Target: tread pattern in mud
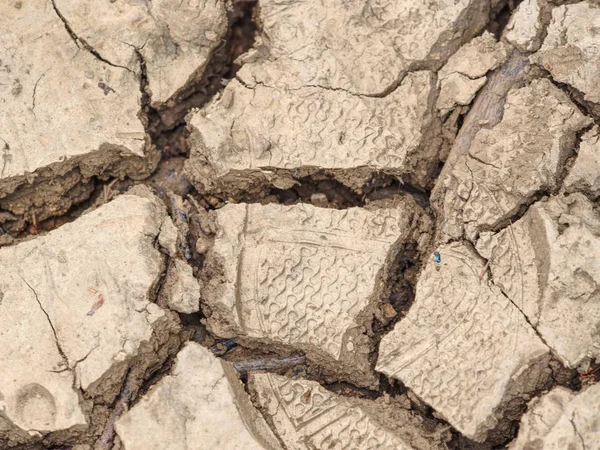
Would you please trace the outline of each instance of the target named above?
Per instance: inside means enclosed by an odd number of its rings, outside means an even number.
[[[22,0],[0,5],[0,127],[0,449],[154,450],[205,449],[391,449],[592,448],[600,438],[593,408],[600,374],[600,267],[596,258],[600,244],[598,113],[600,9],[592,0],[559,5],[548,0],[334,1],[225,0],[122,2]]]

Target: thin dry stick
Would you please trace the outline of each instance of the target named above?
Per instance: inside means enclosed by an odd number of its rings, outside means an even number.
[[[93,450],[110,450],[113,446],[115,434],[115,423],[129,408],[132,394],[127,381],[125,386],[106,424],[104,432],[101,437],[96,443]]]
[[[236,362],[234,363],[234,367],[240,374],[244,375],[250,371],[279,369],[288,367],[292,367],[304,363],[306,359],[304,355],[299,354],[288,357],[269,357],[258,359],[248,360]]]

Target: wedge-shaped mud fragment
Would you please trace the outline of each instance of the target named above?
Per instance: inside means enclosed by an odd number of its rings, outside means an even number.
[[[498,288],[488,283],[483,261],[465,244],[453,243],[438,248],[439,262],[433,256],[420,275],[413,304],[408,313],[381,342],[376,370],[402,382],[467,437],[479,441],[485,440],[488,431],[496,426],[503,418],[504,405],[529,393],[551,375],[546,369],[549,349],[545,346],[523,315]]]
[[[487,81],[486,74],[505,62],[509,48],[505,43],[497,42],[493,35],[486,32],[462,47],[449,59],[447,63],[438,73],[438,84],[440,91],[436,105],[442,115],[447,113],[457,105],[469,105],[479,90]]]
[[[154,243],[164,220],[169,220],[165,209],[155,200],[125,194],[114,201],[67,224],[45,236],[0,249],[0,361],[0,384],[3,426],[0,432],[0,441],[24,442],[28,430],[33,434],[64,430],[86,423],[82,413],[80,392],[88,398],[100,397],[110,403],[119,391],[125,373],[142,378],[147,367],[160,363],[168,356],[165,352],[178,343],[176,321],[151,301],[164,265],[163,256]],[[60,433],[64,439],[70,433]]]
[[[490,260],[490,268],[495,282],[528,317],[545,341],[565,364],[573,368],[588,358],[600,358],[600,262],[596,256],[600,245],[600,216],[590,201],[581,194],[574,194],[564,197],[555,197],[538,202],[531,206],[523,218],[495,235],[484,234],[478,244],[479,251]]]
[[[0,208],[20,216],[36,213],[38,221],[67,211],[73,202],[81,201],[91,194],[91,176],[119,176],[128,175],[135,178],[148,175],[158,161],[159,153],[151,149],[138,115],[141,95],[138,77],[126,68],[116,67],[100,60],[73,41],[49,0],[0,2],[0,40],[3,48],[0,69],[0,106],[2,113],[0,120]]]
[[[220,45],[227,29],[226,1],[222,0],[159,0],[131,2],[92,0],[81,2],[74,0],[52,0],[57,10],[79,42],[94,49],[98,55],[113,65],[125,68],[141,77],[143,64],[152,100],[155,105],[165,102],[178,93],[189,84],[200,79],[214,49]]]
[[[301,450],[335,448],[369,450],[425,450],[445,448],[438,433],[426,433],[420,420],[394,402],[386,403],[384,399],[368,400],[342,397],[326,390],[316,382],[299,379],[292,379],[272,374],[252,374],[249,379],[250,389],[265,416],[273,426],[276,433],[288,450]]]
[[[215,335],[226,338],[233,337],[249,345],[285,350],[302,350],[314,362],[325,367],[334,378],[349,380],[360,385],[376,386],[378,380],[370,368],[369,353],[372,349],[368,335],[374,312],[388,292],[385,282],[393,261],[404,244],[409,241],[418,210],[412,202],[402,200],[388,208],[351,208],[344,210],[325,209],[302,204],[291,206],[248,204],[229,205],[212,213],[216,223],[216,238],[205,264],[203,298],[208,327]]]
[[[432,3],[426,0],[407,0],[368,2],[349,2],[344,0],[288,2],[268,0],[260,3],[258,14],[259,32],[253,49],[241,59],[245,63],[238,75],[245,83],[258,83],[270,86],[296,88],[311,86],[345,90],[356,94],[375,95],[384,93],[394,86],[405,71],[442,62],[457,49],[461,43],[476,35],[487,24],[490,7],[490,0],[443,0]]]
[[[600,429],[597,408],[600,403],[600,385],[596,384],[576,393],[561,387],[557,387],[540,398],[531,402],[526,413],[522,418],[517,438],[509,445],[509,450],[561,450],[565,449],[574,450],[589,450],[598,448],[600,441]]]
[[[546,15],[550,16],[550,7],[546,0],[525,0],[517,6],[504,30],[503,37],[505,40],[523,52],[528,52],[537,51],[540,47],[542,43],[542,36],[545,30],[543,21]]]
[[[404,177],[417,183],[424,183],[434,168],[437,151],[431,141],[435,136],[429,131],[433,106],[434,79],[430,72],[422,71],[407,75],[396,91],[383,98],[373,98],[353,95],[343,91],[326,90],[314,87],[290,90],[261,86],[247,87],[235,80],[228,85],[222,96],[191,118],[191,157],[186,166],[189,178],[199,189],[230,194],[261,191],[273,185],[280,188],[290,188],[297,179],[323,170],[344,184],[358,190],[375,171]]]
[[[258,410],[253,407],[231,364],[218,359],[208,350],[195,343],[187,343],[177,356],[173,371],[157,383],[131,410],[118,420],[115,426],[124,450],[203,450],[212,449],[235,450],[282,450],[280,445]]]
[[[166,306],[176,311],[187,314],[191,314],[199,311],[200,307],[200,287],[198,282],[194,276],[192,268],[188,263],[182,260],[175,259],[169,267],[162,289],[162,301],[158,304]]]
[[[591,130],[582,136],[578,152],[577,157],[565,180],[563,185],[566,191],[571,192],[583,192],[593,197],[600,196],[600,142],[599,140],[600,128],[596,126]]]
[[[552,19],[548,27],[547,35],[540,50],[531,57],[532,62],[540,65],[550,72],[554,80],[571,85],[584,94],[585,100],[595,103],[600,104],[600,74],[597,63],[600,58],[600,47],[598,43],[598,29],[600,29],[600,5],[594,5],[585,1],[575,4],[555,7],[552,11]]]
[[[498,228],[508,223],[512,216],[541,193],[555,189],[565,161],[573,152],[577,132],[591,123],[591,119],[584,116],[565,94],[546,80],[534,80],[529,86],[509,91],[506,101],[502,121],[490,129],[482,129],[475,135],[470,147],[458,149],[459,154],[449,156],[453,161],[439,179],[432,195],[432,202],[440,217],[439,235],[441,240],[456,239],[464,236],[473,240],[480,231]]]

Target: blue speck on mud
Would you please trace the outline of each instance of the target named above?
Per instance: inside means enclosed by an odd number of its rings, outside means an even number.
[[[434,258],[436,263],[440,263],[441,261],[441,257],[439,253],[439,252],[435,251],[437,252],[434,252]]]

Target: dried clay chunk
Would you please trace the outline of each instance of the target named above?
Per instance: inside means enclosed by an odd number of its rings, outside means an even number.
[[[433,74],[425,71],[408,74],[395,91],[382,98],[361,97],[342,91],[335,91],[312,87],[290,90],[263,86],[247,87],[236,80],[229,83],[222,96],[192,117],[189,124],[191,155],[186,167],[188,177],[200,190],[233,193],[260,190],[271,185],[281,188],[290,188],[297,179],[324,170],[349,187],[358,190],[374,171],[412,178],[421,183],[430,173],[435,151],[429,144],[431,137],[427,133],[433,111],[431,94],[435,89]]]
[[[503,38],[515,47],[524,52],[529,52],[536,51],[540,48],[544,31],[544,26],[542,22],[542,15],[545,11],[549,15],[549,6],[546,0],[524,0],[518,6],[512,15],[504,30]]]
[[[522,218],[497,234],[485,233],[476,245],[481,254],[490,260],[490,267],[494,281],[503,291],[525,314],[557,356],[569,367],[574,368],[589,358],[600,358],[600,262],[597,257],[597,250],[600,246],[600,216],[591,202],[581,194],[572,194],[568,196],[553,197],[533,204]]]
[[[260,414],[252,405],[231,364],[218,359],[207,349],[190,341],[178,354],[173,372],[162,379],[128,412],[116,422],[115,428],[125,450],[205,450],[212,449],[235,450],[282,450],[280,445]]]
[[[538,52],[531,56],[531,61],[542,66],[549,71],[553,79],[572,86],[584,94],[585,100],[595,103],[600,104],[600,74],[597,63],[600,58],[600,47],[598,43],[598,31],[600,27],[600,5],[594,5],[584,1],[576,4],[556,6],[552,11],[552,19],[548,27],[547,34],[542,46]]]
[[[408,313],[381,342],[376,369],[389,377],[398,379],[464,435],[477,441],[484,441],[488,431],[494,428],[502,418],[502,405],[534,390],[531,385],[550,377],[551,372],[546,373],[549,351],[518,309],[502,293],[499,288],[487,283],[483,262],[466,244],[454,243],[439,247],[439,263],[432,257],[420,275],[413,304]]]
[[[577,393],[568,390],[562,387],[555,388],[540,398],[533,401],[529,404],[528,409],[521,421],[517,438],[509,445],[509,450],[532,450],[536,449],[551,450],[589,450],[597,448],[600,438],[600,426],[597,411],[597,407],[600,402],[600,385],[595,384]]]
[[[508,54],[509,46],[496,40],[490,33],[486,32],[481,36],[476,38],[462,47],[453,55],[449,59],[447,63],[438,73],[438,84],[440,91],[436,105],[442,115],[446,114],[458,105],[469,105],[479,90],[487,81],[486,74],[504,63]]]
[[[378,382],[369,364],[370,340],[367,336],[375,309],[386,296],[387,289],[385,282],[393,260],[402,245],[409,240],[418,210],[414,203],[403,200],[390,208],[351,208],[343,210],[324,209],[305,204],[291,206],[247,204],[228,205],[213,213],[217,229],[215,241],[205,263],[203,297],[209,330],[218,336],[225,338],[235,337],[250,346],[295,349],[305,352],[311,360],[323,366],[337,378],[344,378],[360,385],[374,386]]]
[[[525,204],[537,193],[555,188],[566,159],[572,154],[577,133],[591,123],[591,119],[584,116],[562,91],[552,85],[547,79],[533,81],[530,85],[510,91],[507,97],[502,121],[490,129],[481,129],[475,136],[469,148],[462,154],[454,155],[454,162],[440,178],[432,194],[432,202],[440,218],[439,228],[443,240],[456,239],[463,236],[475,240],[479,232],[502,226]]]
[[[55,181],[44,197],[35,192],[39,221],[57,211],[43,210],[39,205],[44,202],[53,202],[52,208],[66,210],[71,206],[61,195],[77,184],[99,173],[121,176],[126,174],[135,178],[148,175],[157,162],[158,152],[150,149],[142,122],[138,118],[141,96],[138,77],[129,70],[103,62],[74,42],[48,0],[30,0],[21,2],[6,1],[0,2],[0,39],[3,49],[0,68],[0,107],[2,111],[0,122],[0,206],[16,214],[23,214],[25,206],[1,199],[20,187],[25,188],[34,181]]]
[[[340,396],[326,390],[316,382],[299,379],[291,379],[273,374],[250,374],[249,388],[265,416],[270,420],[276,433],[288,450],[305,450],[334,448],[347,449],[374,450],[428,450],[446,448],[439,440],[426,432],[421,421],[406,410],[393,403],[386,404],[382,397],[374,401]]]
[[[404,0],[368,2],[350,2],[345,0],[286,2],[275,0],[263,0],[258,11],[259,32],[253,47],[240,61],[244,63],[237,75],[243,83],[251,85],[260,84],[273,87],[296,89],[309,86],[348,91],[349,93],[365,95],[382,95],[392,88],[406,71],[443,61],[456,51],[461,44],[476,35],[487,24],[490,0],[439,0],[434,3],[424,0]]]
[[[141,76],[141,62],[144,66],[152,99],[155,105],[165,102],[175,95],[189,83],[200,79],[209,60],[212,51],[220,45],[227,29],[226,1],[222,0],[160,0],[127,2],[117,1],[91,0],[83,2],[75,0],[53,0],[54,5],[75,35],[113,65],[125,68]]]
[[[571,192],[575,192],[580,191],[588,194],[593,197],[600,196],[600,145],[599,138],[600,128],[596,125],[593,129],[583,135],[581,139],[578,152],[577,157],[565,180],[563,185],[566,191]]]
[[[164,263],[162,253],[154,244],[162,222],[167,216],[166,210],[157,199],[123,195],[113,201],[42,237],[0,249],[0,360],[12,363],[0,365],[0,400],[3,431],[0,435],[0,441],[26,442],[32,434],[66,430],[75,433],[85,428],[86,422],[80,402],[80,390],[89,398],[100,395],[109,404],[119,391],[122,378],[129,369],[132,375],[149,365],[161,363],[161,353],[154,348],[166,345],[178,329],[174,318],[151,301],[151,293],[161,277]]]
[[[190,119],[191,155],[187,165],[187,175],[199,190],[231,195],[264,190],[269,186],[285,189],[291,187],[296,180],[323,170],[345,185],[358,191],[374,172],[383,172],[415,184],[428,185],[436,169],[439,141],[433,104],[436,91],[432,73],[417,70],[442,64],[460,46],[487,24],[490,0],[442,0],[433,4],[426,0],[405,0],[365,4],[346,0],[287,2],[265,0],[258,10],[259,32],[253,48],[238,61],[243,65],[220,97]]]

